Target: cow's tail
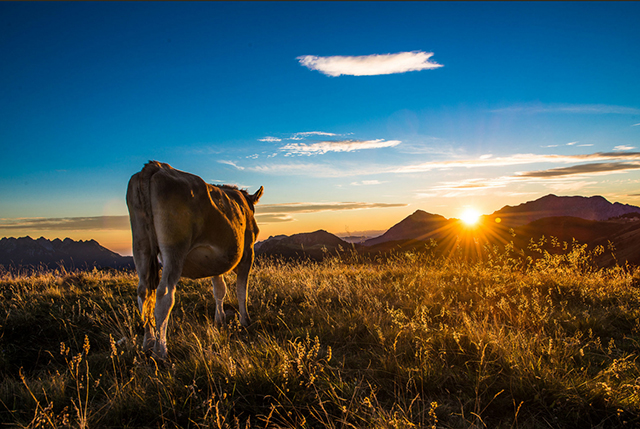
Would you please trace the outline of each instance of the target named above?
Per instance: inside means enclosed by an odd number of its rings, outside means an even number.
[[[148,269],[146,273],[146,293],[142,311],[142,315],[145,325],[149,324],[155,326],[154,308],[155,310],[156,290],[160,281],[160,265],[158,260],[159,248],[154,223],[153,213],[151,203],[151,179],[153,175],[163,168],[162,164],[156,161],[151,161],[147,163],[139,174],[136,192],[137,202],[144,216],[144,222],[150,253],[148,263]]]

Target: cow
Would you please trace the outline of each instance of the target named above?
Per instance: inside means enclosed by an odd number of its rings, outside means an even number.
[[[144,323],[143,350],[150,351],[158,358],[165,359],[167,355],[166,334],[169,316],[175,301],[176,285],[181,276],[193,279],[212,277],[216,324],[225,324],[223,301],[226,294],[226,285],[222,275],[233,270],[237,275],[237,293],[241,325],[248,326],[250,321],[246,306],[248,277],[254,261],[254,244],[259,231],[254,215],[254,206],[262,196],[263,186],[253,196],[234,186],[225,185],[219,186],[208,184],[198,176],[175,169],[165,163],[150,160],[140,172],[133,175],[129,181],[126,198],[131,224],[134,262],[139,278],[137,293],[138,304]],[[162,275],[158,274],[162,263]]]

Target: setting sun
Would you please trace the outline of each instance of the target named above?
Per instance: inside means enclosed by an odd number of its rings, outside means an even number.
[[[474,209],[470,208],[465,210],[461,216],[461,220],[467,225],[472,226],[470,225],[475,225],[478,221],[480,217],[480,213]]]

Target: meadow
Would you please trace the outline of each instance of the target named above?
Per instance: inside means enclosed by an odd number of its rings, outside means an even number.
[[[136,272],[98,271],[69,273],[63,270],[22,273],[3,271],[0,276],[0,423],[7,427],[314,428],[578,428],[637,427],[640,423],[640,270],[627,266],[598,269],[592,261],[600,249],[590,250],[574,242],[552,253],[532,243],[539,258],[512,258],[512,252],[486,246],[480,261],[469,261],[455,253],[441,258],[432,249],[367,257],[349,252],[317,262],[259,258],[250,278],[249,309],[253,324],[243,329],[233,315],[225,327],[214,327],[215,306],[210,281],[180,280],[168,336],[169,359],[160,363],[141,352],[142,323],[136,305]],[[226,307],[230,313],[237,307],[234,276],[229,275]]]

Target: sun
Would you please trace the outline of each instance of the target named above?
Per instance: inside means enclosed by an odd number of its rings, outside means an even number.
[[[462,213],[461,218],[461,219],[466,225],[471,226],[476,225],[480,217],[480,213],[476,210],[472,208],[468,208]]]

